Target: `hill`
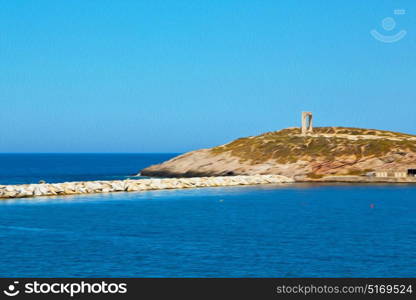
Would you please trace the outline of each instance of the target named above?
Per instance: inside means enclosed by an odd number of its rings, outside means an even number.
[[[304,178],[319,178],[326,175],[363,175],[368,172],[387,169],[392,170],[407,168],[416,168],[416,136],[408,134],[380,130],[339,127],[316,127],[311,134],[302,135],[299,128],[289,128],[278,131],[265,133],[258,136],[253,136],[237,139],[227,144],[208,149],[203,149],[186,153],[163,163],[149,167],[141,171],[141,175],[148,176],[179,177],[233,175],[273,174]]]

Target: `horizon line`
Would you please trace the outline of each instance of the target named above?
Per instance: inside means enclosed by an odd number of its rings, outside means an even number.
[[[185,153],[183,152],[0,152],[0,155],[5,154],[176,154]]]

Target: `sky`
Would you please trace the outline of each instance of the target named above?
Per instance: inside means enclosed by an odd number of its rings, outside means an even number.
[[[315,126],[341,126],[383,129],[416,134],[416,0],[369,0],[363,1],[327,0],[260,0],[174,0],[129,1],[83,0],[59,1],[33,0],[0,0],[0,152],[181,152],[223,144],[237,138],[299,125],[301,111],[313,111]],[[407,34],[399,41],[387,43],[375,39],[369,32],[374,29],[385,36],[394,36],[404,29]],[[394,9],[405,9],[405,14],[395,14]]]

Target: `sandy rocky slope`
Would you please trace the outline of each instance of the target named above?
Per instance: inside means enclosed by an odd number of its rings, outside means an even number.
[[[317,127],[312,134],[301,135],[299,128],[289,128],[278,131],[238,139],[227,144],[207,149],[197,150],[183,154],[160,164],[151,166],[141,170],[140,174],[144,176],[171,177],[216,176],[270,174],[281,175],[299,179],[306,178],[319,178],[330,175],[362,175],[379,170],[397,170],[411,168],[416,168],[416,136],[406,134],[380,130],[338,127]]]

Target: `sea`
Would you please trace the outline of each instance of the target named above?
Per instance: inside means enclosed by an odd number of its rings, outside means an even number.
[[[156,191],[0,200],[0,277],[416,277],[416,186],[405,184],[305,184],[294,184],[206,188]],[[166,160],[177,154],[0,154],[0,184],[36,183],[42,180],[49,182],[122,179],[130,177],[146,166]]]

